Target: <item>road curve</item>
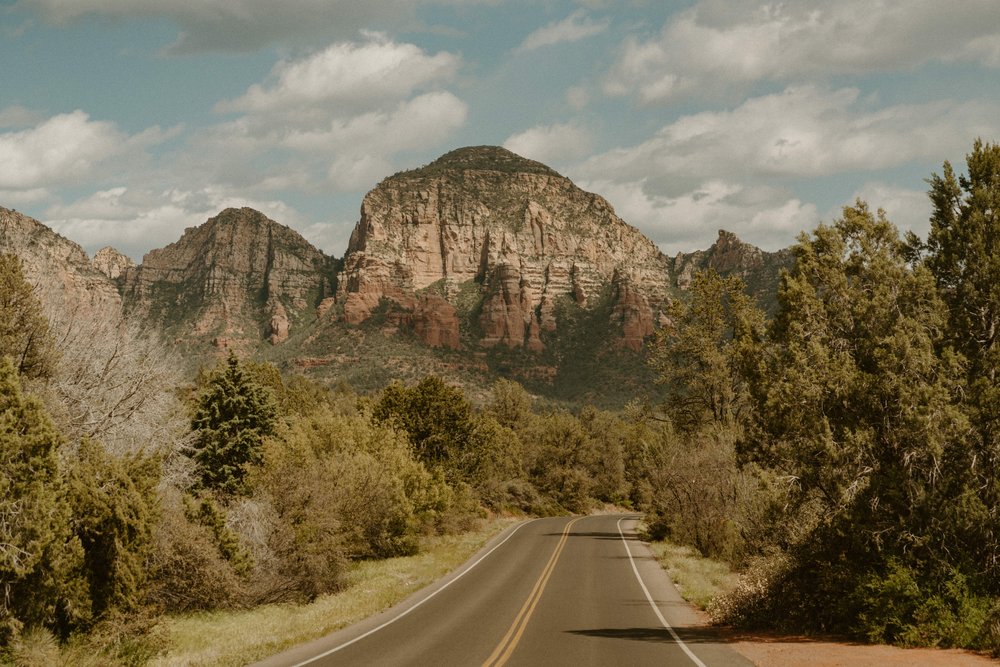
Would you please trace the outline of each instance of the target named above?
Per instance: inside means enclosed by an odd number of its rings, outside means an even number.
[[[494,667],[505,665],[570,665],[574,667],[618,665],[670,665],[704,667],[747,667],[753,664],[715,639],[699,622],[645,546],[634,535],[635,515],[603,515],[539,519],[521,523],[498,536],[458,570],[383,614],[258,663],[259,667],[383,666],[424,665]]]

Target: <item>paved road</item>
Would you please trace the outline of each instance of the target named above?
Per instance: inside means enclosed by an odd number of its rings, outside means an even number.
[[[583,666],[666,665],[716,667],[748,667],[751,663],[719,642],[707,630],[697,627],[697,619],[634,532],[636,516],[606,515],[571,518],[550,518],[525,522],[501,534],[455,573],[381,615],[263,662],[260,666],[439,666],[562,665]]]

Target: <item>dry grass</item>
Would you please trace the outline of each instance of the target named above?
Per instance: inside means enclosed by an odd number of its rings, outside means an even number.
[[[650,548],[663,568],[668,571],[684,598],[705,611],[713,600],[716,596],[733,591],[739,582],[739,576],[725,563],[702,557],[693,548],[675,545],[668,542],[652,542]]]
[[[422,545],[420,553],[414,556],[357,563],[349,572],[347,586],[343,591],[322,597],[309,605],[268,605],[246,611],[201,613],[167,619],[171,647],[167,653],[150,663],[158,667],[191,666],[238,666],[265,658],[297,644],[320,637],[382,611],[453,570],[465,561],[491,537],[515,521],[507,517],[486,522],[481,529],[469,533],[429,538]]]

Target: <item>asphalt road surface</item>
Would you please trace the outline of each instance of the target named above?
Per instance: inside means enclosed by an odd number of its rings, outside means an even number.
[[[497,667],[501,665],[584,666],[666,665],[710,667],[745,667],[753,664],[718,641],[698,620],[643,544],[634,535],[636,516],[605,515],[570,518],[548,518],[524,522],[502,533],[454,573],[380,615],[257,664],[264,666],[456,666]]]

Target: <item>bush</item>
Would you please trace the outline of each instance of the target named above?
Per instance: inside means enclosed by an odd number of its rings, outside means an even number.
[[[181,491],[173,488],[161,490],[161,519],[153,534],[154,545],[148,563],[152,584],[149,600],[163,612],[175,613],[241,607],[247,596],[245,585],[233,564],[226,559],[220,551],[217,538],[211,529],[189,518],[189,509]]]
[[[78,625],[89,621],[89,602],[86,581],[82,574],[83,554],[79,541],[70,530],[71,509],[65,494],[65,487],[58,460],[58,449],[62,443],[41,403],[37,399],[22,394],[17,373],[8,358],[0,358],[0,522],[0,647],[8,644],[26,626],[45,627],[65,636]]]
[[[971,591],[965,576],[951,567],[942,566],[942,572],[930,580],[895,559],[891,559],[884,572],[872,573],[862,580],[857,589],[860,607],[856,631],[871,642],[900,644],[906,646],[936,646],[955,647],[974,646],[981,635],[988,618],[992,601]]]

